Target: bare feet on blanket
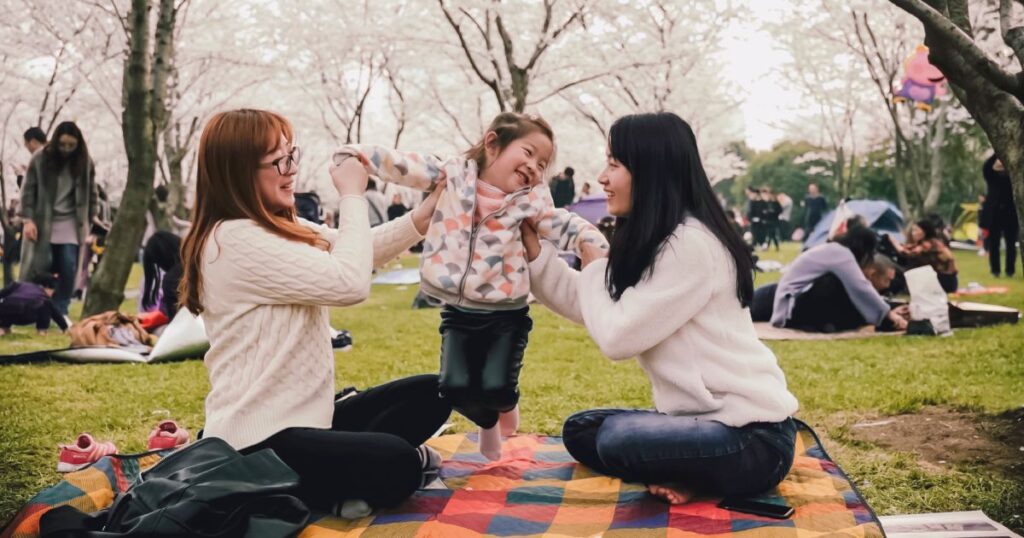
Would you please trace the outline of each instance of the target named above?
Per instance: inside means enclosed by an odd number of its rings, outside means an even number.
[[[518,429],[520,416],[518,405],[509,411],[499,414],[499,422],[501,434],[504,437],[515,435]]]
[[[660,498],[671,504],[684,504],[688,502],[694,497],[693,493],[684,489],[676,487],[675,488],[664,485],[648,485],[648,490],[650,494]]]
[[[490,428],[480,428],[479,433],[479,444],[481,454],[491,461],[496,461],[501,459],[501,448],[502,444],[500,428],[497,424]]]

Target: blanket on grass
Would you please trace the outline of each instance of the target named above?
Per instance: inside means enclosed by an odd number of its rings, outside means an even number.
[[[795,329],[775,327],[768,322],[755,322],[754,326],[758,336],[762,340],[841,340],[870,338],[882,336],[903,335],[903,331],[887,332],[878,332],[871,326],[865,326],[860,329],[833,333],[819,333],[803,331]]]
[[[716,499],[702,499],[683,505],[671,506],[647,495],[643,486],[599,475],[574,462],[558,438],[533,435],[518,436],[506,441],[503,461],[489,462],[479,454],[475,434],[445,435],[428,442],[446,457],[440,474],[447,489],[423,489],[400,506],[353,521],[330,516],[317,516],[301,535],[305,538],[378,537],[414,536],[418,537],[579,536],[629,537],[815,537],[819,536],[884,537],[876,516],[839,467],[830,459],[812,430],[800,423],[794,467],[782,484],[759,499],[766,502],[783,502],[795,508],[795,515],[787,520],[776,520],[719,509]],[[0,537],[19,538],[37,536],[39,517],[55,505],[70,504],[84,511],[95,511],[112,503],[115,492],[123,491],[140,472],[160,459],[158,454],[107,457],[88,468],[66,475],[63,481],[37,495],[21,510]]]

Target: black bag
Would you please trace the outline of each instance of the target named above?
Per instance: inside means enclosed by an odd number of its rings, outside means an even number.
[[[319,197],[316,193],[310,192],[305,193],[297,193],[294,195],[295,199],[295,207],[297,216],[304,219],[317,224],[322,224],[323,222],[320,217],[321,202]]]
[[[310,510],[299,500],[290,494],[298,486],[298,475],[278,458],[272,450],[267,449],[243,456],[219,438],[204,438],[171,454],[147,471],[126,491],[118,495],[111,507],[90,515],[66,505],[47,512],[40,520],[40,538],[172,537],[185,536],[223,537],[234,536],[259,537],[285,537],[297,535],[306,526]]]

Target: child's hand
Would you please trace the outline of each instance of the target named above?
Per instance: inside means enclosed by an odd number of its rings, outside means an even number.
[[[523,221],[520,227],[521,231],[521,239],[526,251],[527,262],[532,262],[538,257],[541,251],[541,247],[538,234],[533,224],[528,219]]]
[[[586,267],[591,263],[596,260],[607,257],[607,251],[604,250],[590,243],[585,242],[580,244],[581,254],[581,269]]]
[[[358,157],[351,156],[343,159],[339,164],[330,168],[330,173],[334,187],[340,196],[351,195],[362,195],[366,190],[368,179],[368,173]]]
[[[434,189],[422,203],[413,210],[412,215],[413,224],[420,235],[424,235],[429,227],[430,220],[435,210],[439,199],[445,190],[446,182],[442,170],[442,179],[436,183]]]

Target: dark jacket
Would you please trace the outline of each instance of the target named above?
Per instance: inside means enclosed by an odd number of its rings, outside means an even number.
[[[0,291],[0,326],[5,327],[35,323],[38,330],[48,329],[51,318],[62,330],[67,330],[68,326],[64,317],[54,304],[43,288],[38,284],[26,282],[14,282]]]
[[[983,174],[987,187],[987,194],[979,216],[980,227],[987,229],[1017,228],[1018,224],[1018,217],[1013,197],[1012,186],[1009,175],[1005,171],[1001,173],[995,171],[993,166],[997,156],[993,155],[983,164]]]
[[[569,205],[573,203],[576,193],[574,180],[570,177],[562,175],[555,178],[550,182],[550,187],[553,203],[556,208],[561,208]]]

